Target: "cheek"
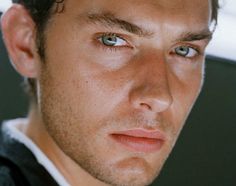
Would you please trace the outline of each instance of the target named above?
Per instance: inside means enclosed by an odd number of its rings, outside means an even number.
[[[182,128],[194,104],[200,92],[202,86],[203,74],[201,69],[199,69],[199,70],[192,73],[187,76],[188,78],[185,79],[185,81],[177,82],[179,80],[173,79],[172,79],[170,88],[174,97],[174,101],[170,108],[170,109],[172,111],[168,112],[173,114],[165,117],[170,119],[169,122],[174,124],[172,130],[173,135],[178,135]]]
[[[65,120],[73,120],[82,122],[86,121],[87,124],[92,124],[97,122],[94,121],[100,121],[108,117],[112,117],[111,113],[115,114],[114,111],[119,104],[119,103],[124,101],[125,96],[127,100],[127,94],[129,87],[122,84],[125,84],[115,80],[116,78],[108,73],[101,75],[94,73],[93,69],[90,65],[86,66],[80,63],[79,67],[71,68],[69,64],[63,68],[56,66],[55,68],[51,68],[51,66],[45,67],[43,71],[42,76],[40,83],[40,95],[42,102],[42,106],[47,109],[49,113],[52,113],[52,115],[58,115],[54,117],[56,117]]]

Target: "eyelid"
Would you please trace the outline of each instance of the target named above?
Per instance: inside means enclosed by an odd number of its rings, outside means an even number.
[[[117,35],[113,34],[105,34],[102,36],[98,38],[100,39],[97,39],[105,45],[105,46],[109,46],[110,45],[106,45],[104,42],[104,38],[107,37],[115,37],[116,39],[116,41],[115,41],[117,44],[111,46],[113,47],[122,46],[126,46],[127,45],[127,41],[121,37]],[[119,42],[121,44],[118,44]]]
[[[99,43],[105,47],[116,48],[124,48],[122,47],[129,48],[133,48],[133,47],[128,40],[129,40],[128,36],[125,36],[127,35],[111,32],[99,32],[101,33],[96,33],[95,36],[95,40],[98,41],[99,41]],[[107,46],[102,44],[101,41],[98,40],[102,38],[100,37],[104,37],[105,36],[114,36],[118,37],[118,38],[123,40],[127,43],[126,45],[118,46]]]
[[[179,44],[174,46],[172,50],[171,49],[171,54],[177,55],[181,57],[191,59],[191,58],[195,58],[195,57],[203,55],[204,52],[203,52],[201,48],[195,45],[187,43],[181,43]],[[192,57],[183,56],[176,54],[175,49],[179,47],[183,46],[181,47],[187,47],[192,49],[196,51],[196,55]]]

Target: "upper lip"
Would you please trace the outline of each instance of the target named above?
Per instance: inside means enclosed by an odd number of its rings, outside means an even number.
[[[123,135],[135,137],[140,138],[146,138],[162,140],[164,141],[166,138],[164,134],[164,133],[159,130],[155,130],[139,129],[130,129],[128,130],[115,132],[111,134],[114,135]]]

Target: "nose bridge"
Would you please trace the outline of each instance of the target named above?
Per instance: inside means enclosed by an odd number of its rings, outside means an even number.
[[[139,71],[136,75],[136,85],[132,91],[131,97],[136,108],[152,110],[151,111],[155,112],[161,112],[167,109],[171,104],[173,100],[170,88],[170,84],[168,72],[169,72],[164,53],[161,51],[154,50],[154,51],[149,50],[149,51],[142,55],[139,59],[142,66]]]
[[[161,86],[166,85],[167,77],[167,66],[164,54],[160,51],[150,51],[144,55],[142,60],[144,64],[146,73],[145,74],[143,78],[146,82],[147,84],[145,85],[152,84],[156,86]]]

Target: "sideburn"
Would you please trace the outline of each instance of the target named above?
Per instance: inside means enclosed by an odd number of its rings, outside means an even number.
[[[53,5],[51,9],[50,8],[46,14],[45,14],[43,19],[47,21],[43,21],[37,22],[37,21],[32,14],[32,17],[36,24],[36,32],[37,30],[36,37],[36,42],[37,52],[43,64],[44,63],[46,62],[46,57],[45,50],[46,52],[46,47],[45,40],[46,42],[45,32],[47,25],[53,14],[58,13],[63,13],[65,9],[65,0],[56,0],[54,5]],[[26,92],[30,97],[30,102],[37,105],[37,89],[36,80],[33,78],[26,78],[24,81],[23,85]]]

